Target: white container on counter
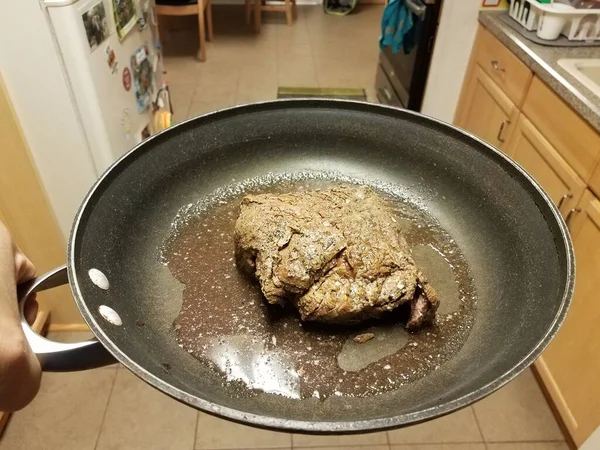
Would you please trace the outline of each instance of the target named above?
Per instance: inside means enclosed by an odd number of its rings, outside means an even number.
[[[540,15],[536,34],[539,38],[547,40],[554,40],[558,38],[565,27],[570,18],[562,13],[577,9],[570,5],[558,3],[547,4],[548,10],[543,11]]]

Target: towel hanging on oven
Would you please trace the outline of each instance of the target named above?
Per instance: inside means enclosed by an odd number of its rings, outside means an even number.
[[[379,40],[379,44],[381,49],[391,46],[393,54],[401,50],[408,54],[414,48],[417,42],[417,37],[419,33],[422,20],[419,16],[411,12],[407,4],[407,0],[390,0],[384,10],[381,25],[381,35]]]

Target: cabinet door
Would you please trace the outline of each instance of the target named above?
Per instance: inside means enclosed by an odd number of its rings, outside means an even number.
[[[563,326],[542,356],[536,363],[536,368],[576,445],[580,446],[585,440],[600,424],[600,276],[600,202],[591,192],[586,190],[570,223],[571,234],[574,244],[576,260],[576,284],[574,298]]]
[[[525,116],[521,113],[507,147],[506,152],[527,171],[531,176],[537,180],[559,207],[564,217],[577,205],[585,189],[585,184],[574,171]]]
[[[517,108],[508,97],[481,68],[477,63],[472,62],[465,80],[455,119],[455,124],[497,147],[503,149],[509,137],[519,113]]]
[[[4,87],[3,81],[0,76],[0,135],[2,139],[0,146],[0,219],[11,231],[15,240],[36,266],[39,274],[64,264],[66,258],[64,241],[61,235],[46,197],[35,167],[31,160],[30,154],[8,95]],[[64,286],[38,294],[40,309],[51,313],[53,324],[83,324],[84,322],[71,296],[69,286]]]

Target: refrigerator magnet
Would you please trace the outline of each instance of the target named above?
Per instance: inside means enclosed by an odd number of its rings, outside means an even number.
[[[150,61],[148,57],[148,49],[146,44],[137,50],[130,58],[130,62],[132,74],[134,91],[135,93],[138,112],[141,112],[145,110],[151,102],[151,97],[153,82],[153,73]]]
[[[136,24],[138,19],[136,9],[133,0],[111,0],[113,14],[116,30],[120,40],[122,40]]]
[[[109,36],[109,29],[105,6],[102,0],[95,4],[82,14],[82,19],[91,53]]]
[[[129,67],[125,67],[123,71],[122,78],[123,86],[126,91],[130,91],[132,83],[131,71],[130,71]]]
[[[121,127],[126,139],[128,140],[131,139],[132,121],[131,123],[130,110],[127,108],[125,108],[122,113],[121,118]]]
[[[149,0],[139,0],[139,9],[138,30],[142,31],[148,26],[149,16]]]
[[[109,46],[111,45],[107,45],[105,49],[105,53],[107,64],[112,74],[116,73],[118,69],[118,63],[114,50]]]

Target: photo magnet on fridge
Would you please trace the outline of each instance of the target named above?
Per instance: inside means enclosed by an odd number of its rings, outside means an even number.
[[[109,36],[109,27],[104,2],[101,0],[95,4],[82,14],[82,19],[86,34],[88,43],[92,52]]]
[[[107,64],[110,69],[112,74],[116,73],[118,70],[118,63],[114,50],[109,46],[111,45],[107,45],[105,49],[105,52]]]
[[[137,15],[135,6],[133,0],[111,0],[113,15],[118,36],[121,41],[137,23]]]
[[[147,44],[138,49],[131,57],[130,63],[133,79],[133,83],[137,106],[138,106],[138,112],[141,112],[145,110],[151,102],[151,96],[153,88],[153,72],[151,63],[149,57],[149,50]]]

